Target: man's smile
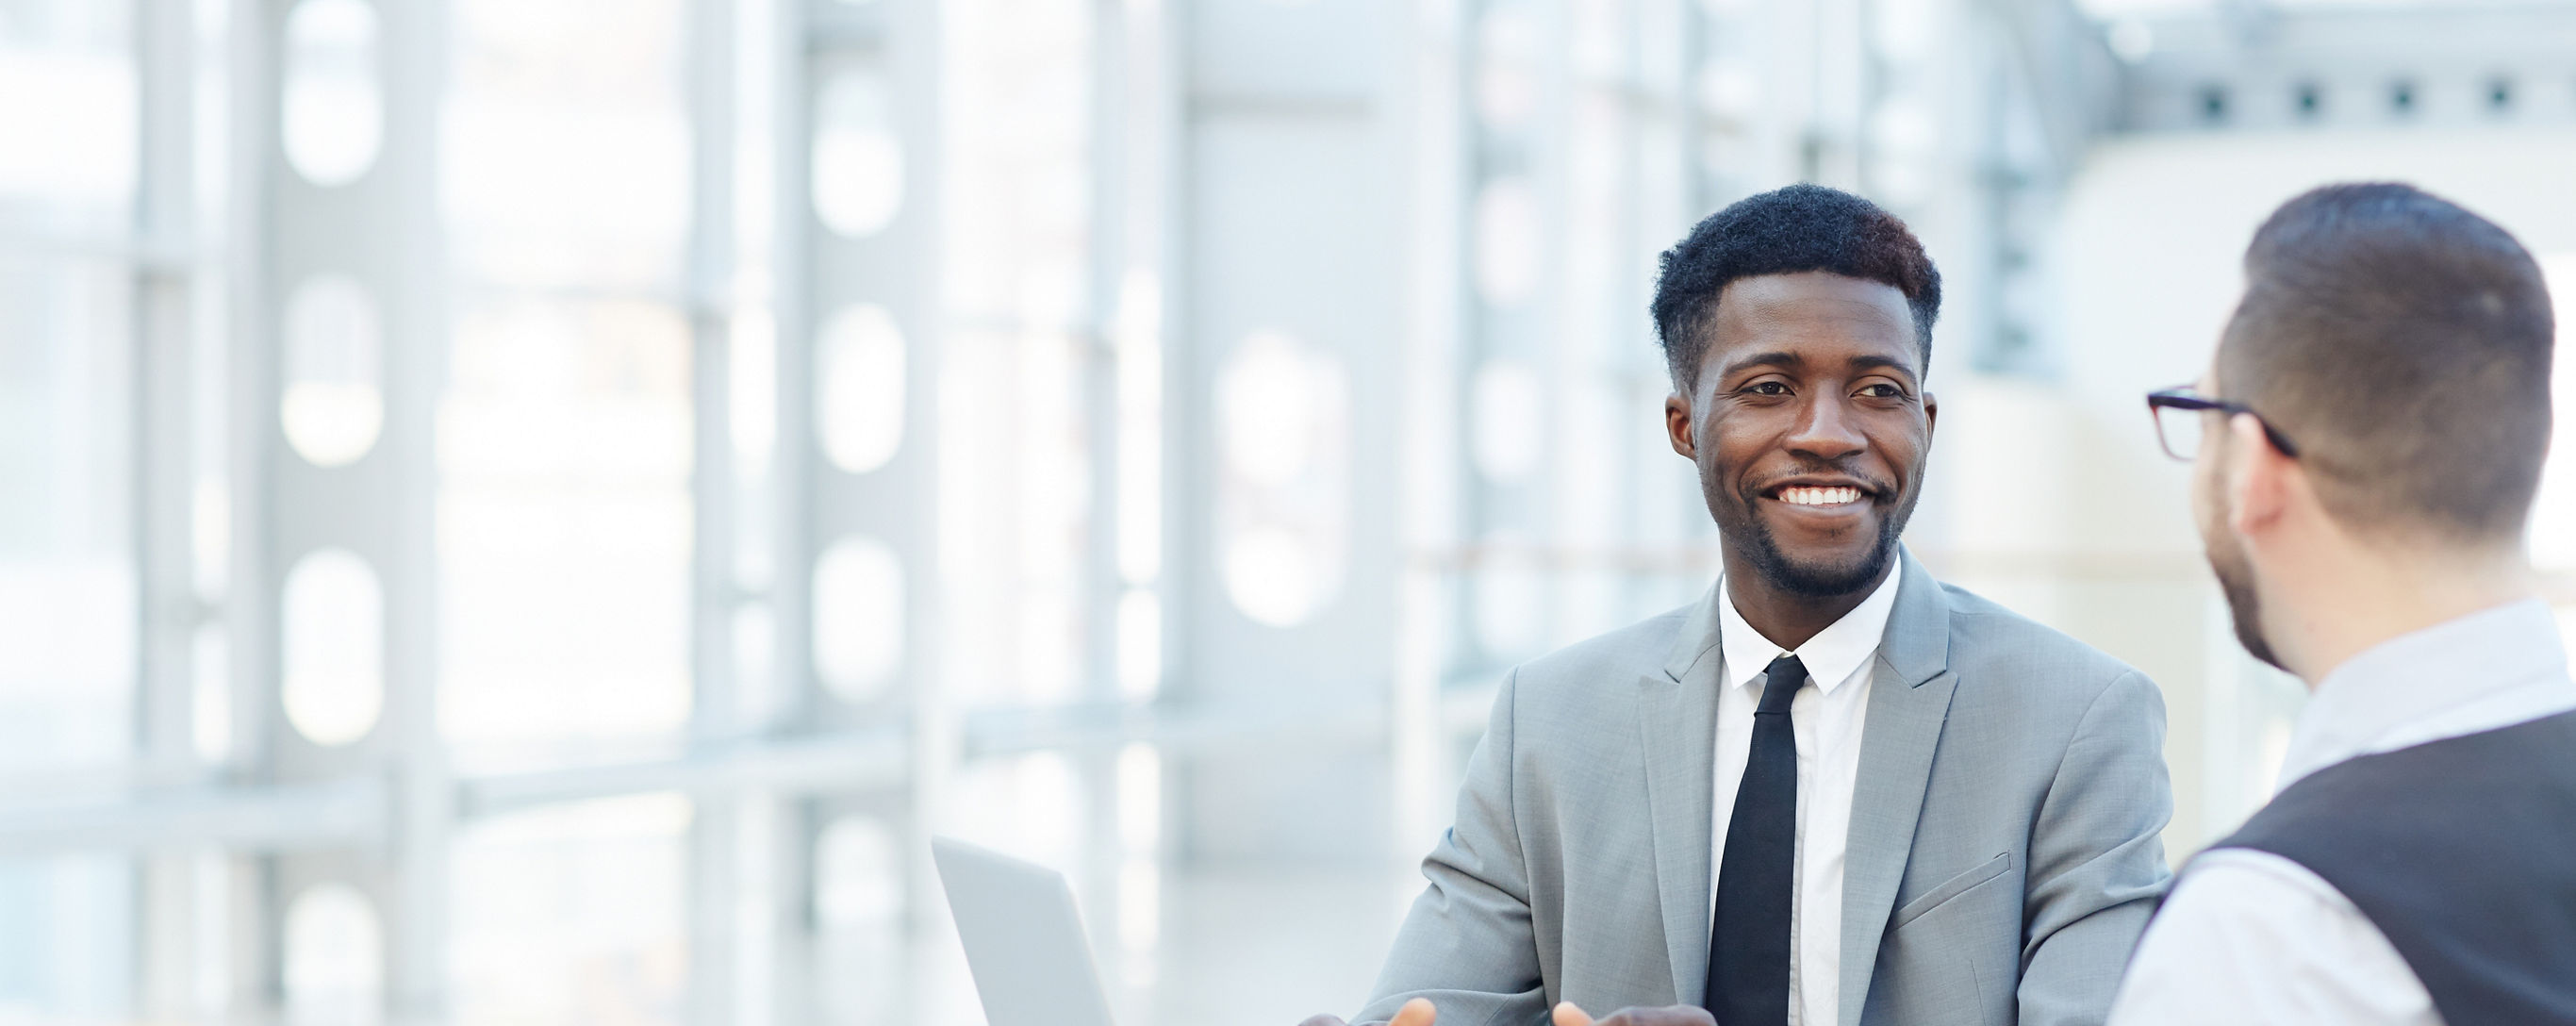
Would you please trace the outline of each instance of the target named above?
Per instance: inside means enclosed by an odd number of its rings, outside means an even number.
[[[1816,476],[1795,477],[1767,486],[1758,492],[1757,508],[1766,509],[1783,523],[1803,524],[1834,532],[1850,527],[1875,508],[1881,491],[1856,478]]]

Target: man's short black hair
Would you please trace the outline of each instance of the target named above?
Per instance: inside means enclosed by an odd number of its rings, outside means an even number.
[[[2540,269],[2528,251],[2506,230],[2450,202],[2401,183],[2327,185],[2290,200],[2259,228],[2245,256],[2246,291],[2222,336],[2216,363],[2217,387],[2227,397],[2251,405],[2293,441],[2329,514],[2360,528],[2407,528],[2463,543],[2519,543],[2536,490],[2551,430],[2552,306]]]
[[[1913,316],[1924,371],[1928,371],[1932,334],[1940,303],[1940,275],[1923,247],[1903,221],[1862,197],[1825,186],[1798,184],[1742,199],[1700,222],[1684,240],[1660,256],[1661,272],[1651,310],[1676,387],[1690,389],[1709,343],[1705,330],[1727,285],[1741,278],[1818,270],[1888,284],[1905,295]]]

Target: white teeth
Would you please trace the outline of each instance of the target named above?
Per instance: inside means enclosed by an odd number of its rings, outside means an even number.
[[[1781,490],[1780,499],[1790,504],[1814,506],[1847,504],[1859,501],[1861,494],[1859,489],[1851,487],[1794,487]]]

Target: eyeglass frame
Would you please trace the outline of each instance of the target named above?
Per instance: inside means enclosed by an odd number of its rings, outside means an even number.
[[[2275,449],[2294,460],[2300,456],[2299,449],[2288,436],[2266,418],[2246,404],[2199,395],[2194,386],[2182,385],[2149,392],[2145,398],[2155,425],[2160,446],[2168,456],[2179,461],[2190,462],[2196,458],[2197,451],[2191,456],[2178,455],[2166,436],[2161,411],[2167,409],[2194,412],[2220,411],[2232,415],[2240,414],[2254,417]]]

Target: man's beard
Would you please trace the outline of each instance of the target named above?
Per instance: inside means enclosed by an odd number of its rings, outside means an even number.
[[[2223,529],[2204,531],[2206,553],[2230,610],[2235,633],[2242,646],[2255,658],[2276,668],[2286,670],[2261,631],[2260,601],[2254,586],[2250,562],[2237,539]],[[2222,515],[2219,521],[2223,525],[2227,519]]]
[[[1722,535],[1742,541],[1739,548],[1766,582],[1778,590],[1803,597],[1824,598],[1848,595],[1877,582],[1893,560],[1897,544],[1920,496],[1920,471],[1905,489],[1903,501],[1880,517],[1878,534],[1869,551],[1859,559],[1846,565],[1822,565],[1797,562],[1780,548],[1767,523],[1753,511],[1760,496],[1750,493],[1734,496],[1734,501],[1710,503]]]

